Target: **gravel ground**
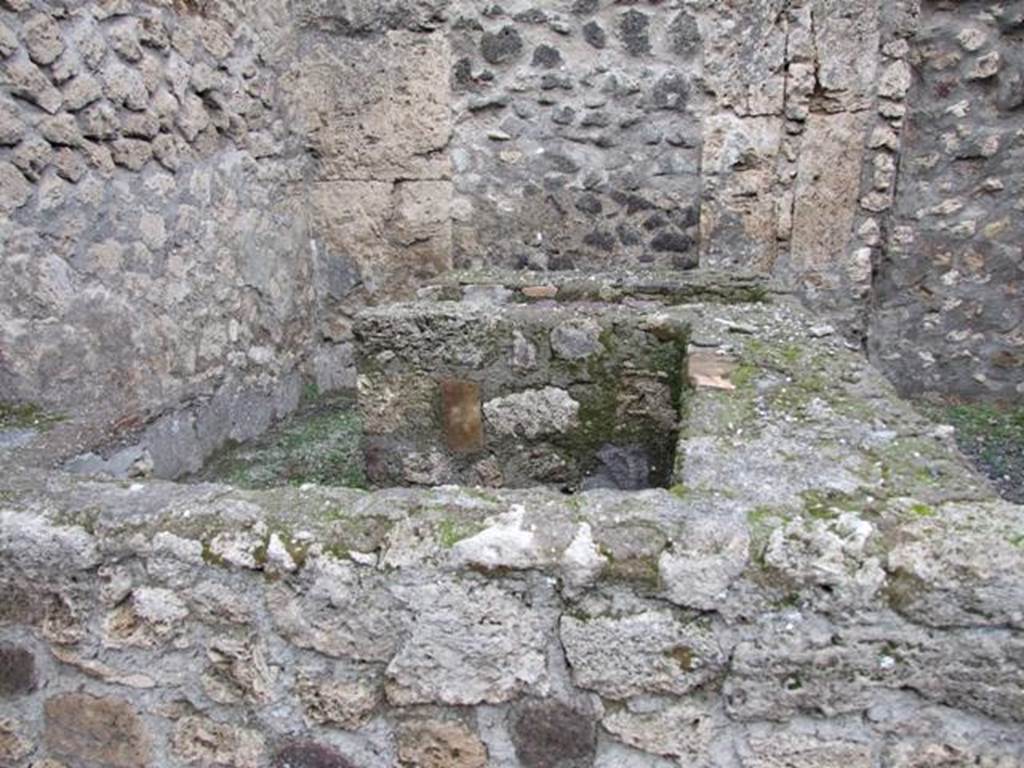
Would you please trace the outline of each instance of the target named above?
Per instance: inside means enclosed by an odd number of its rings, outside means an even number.
[[[931,403],[923,405],[923,410],[937,421],[956,427],[956,439],[961,451],[969,457],[981,471],[990,477],[1003,497],[1017,503],[1024,503],[1024,405],[1001,407],[991,405],[954,403],[938,404]]]

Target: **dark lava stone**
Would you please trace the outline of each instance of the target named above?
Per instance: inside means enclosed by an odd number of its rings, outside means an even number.
[[[575,203],[575,208],[581,212],[591,215],[599,215],[603,211],[603,206],[600,200],[597,196],[590,194],[586,194],[579,197]]]
[[[605,48],[607,44],[607,34],[601,25],[594,21],[590,21],[582,27],[582,32],[584,40],[593,47],[599,49]]]
[[[631,10],[626,12],[620,17],[619,36],[623,43],[628,54],[632,56],[642,56],[651,52],[649,35],[650,19],[648,15],[636,10]]]
[[[701,51],[701,37],[697,19],[687,11],[683,11],[672,21],[669,27],[669,38],[672,50],[675,54],[684,57],[691,56]]]
[[[29,694],[38,687],[34,656],[27,650],[17,646],[2,644],[0,648],[0,696],[11,697]]]
[[[625,246],[632,246],[642,244],[642,238],[636,230],[624,224],[619,224],[616,229],[620,243]]]
[[[453,66],[452,78],[454,86],[457,90],[467,89],[473,85],[473,78],[471,61],[467,58],[461,58]]]
[[[685,75],[679,72],[668,72],[660,78],[654,87],[652,97],[655,108],[673,111],[684,111],[688,101],[690,90],[689,82]]]
[[[695,243],[693,238],[689,236],[674,232],[662,232],[653,238],[650,244],[652,249],[659,252],[686,253],[694,249]]]
[[[580,168],[579,164],[569,156],[556,152],[549,152],[544,154],[544,159],[550,170],[560,173],[567,174],[572,174],[578,172]]]
[[[529,702],[517,708],[512,714],[511,733],[517,756],[525,768],[585,768],[593,764],[596,748],[595,722],[586,715],[562,703],[554,701]]]
[[[547,15],[543,10],[536,8],[532,8],[517,14],[513,17],[515,21],[522,23],[533,24],[542,24],[546,23],[548,19]]]
[[[589,247],[605,252],[611,252],[615,247],[617,243],[615,236],[610,233],[598,230],[596,230],[587,234],[583,239],[583,243]]]
[[[657,230],[663,228],[668,224],[668,220],[661,214],[655,214],[648,218],[643,224],[644,229],[648,231]]]
[[[519,56],[523,48],[523,41],[518,31],[513,26],[507,26],[496,33],[485,33],[481,40],[481,54],[488,63],[495,65],[511,61]]]
[[[571,11],[575,14],[584,15],[593,13],[597,11],[600,4],[600,0],[576,0]]]
[[[273,768],[355,768],[357,767],[332,749],[316,742],[292,742],[281,749],[276,755],[272,764]]]
[[[543,44],[536,47],[533,54],[532,65],[549,69],[561,66],[564,63],[563,58],[559,50],[549,45]]]
[[[699,256],[695,249],[687,253],[676,254],[672,259],[672,265],[674,269],[681,270],[688,270],[697,268],[699,265]]]
[[[572,124],[575,118],[575,112],[570,106],[564,106],[555,111],[552,115],[552,121],[557,124],[562,125],[568,125]]]
[[[674,220],[678,227],[685,229],[690,227],[695,226],[699,223],[699,209],[695,206],[687,206],[677,211],[673,216]]]

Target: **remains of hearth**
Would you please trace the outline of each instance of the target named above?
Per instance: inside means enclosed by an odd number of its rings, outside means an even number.
[[[489,302],[421,301],[387,306],[362,313],[356,324],[359,405],[363,416],[366,473],[376,486],[461,484],[500,487],[555,486],[567,491],[600,487],[628,490],[670,485],[683,391],[682,367],[686,352],[686,327],[664,321],[655,313],[615,304],[587,303],[533,305]]]

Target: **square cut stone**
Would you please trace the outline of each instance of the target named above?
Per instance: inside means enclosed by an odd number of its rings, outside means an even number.
[[[479,384],[471,381],[448,379],[441,382],[444,429],[447,447],[450,451],[458,453],[473,453],[483,449],[483,426]]]

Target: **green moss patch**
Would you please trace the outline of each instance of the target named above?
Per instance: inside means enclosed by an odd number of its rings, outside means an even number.
[[[46,412],[37,405],[32,403],[17,403],[0,401],[0,430],[13,429],[28,429],[45,430],[64,420],[63,416]]]
[[[299,485],[310,483],[331,486],[366,488],[366,481],[361,447],[362,421],[350,398],[320,399],[314,401],[258,439],[245,444],[228,446],[214,457],[200,475],[200,479],[224,482],[243,488],[262,489],[283,485]]]
[[[437,539],[441,546],[447,549],[451,549],[459,542],[480,533],[486,527],[482,522],[448,519],[444,519],[437,524],[436,531]]]
[[[956,429],[956,440],[959,447],[996,486],[1004,497],[1017,503],[1024,503],[1024,404],[1008,407],[979,403],[961,404],[925,405],[922,409],[935,420],[953,425]]]

